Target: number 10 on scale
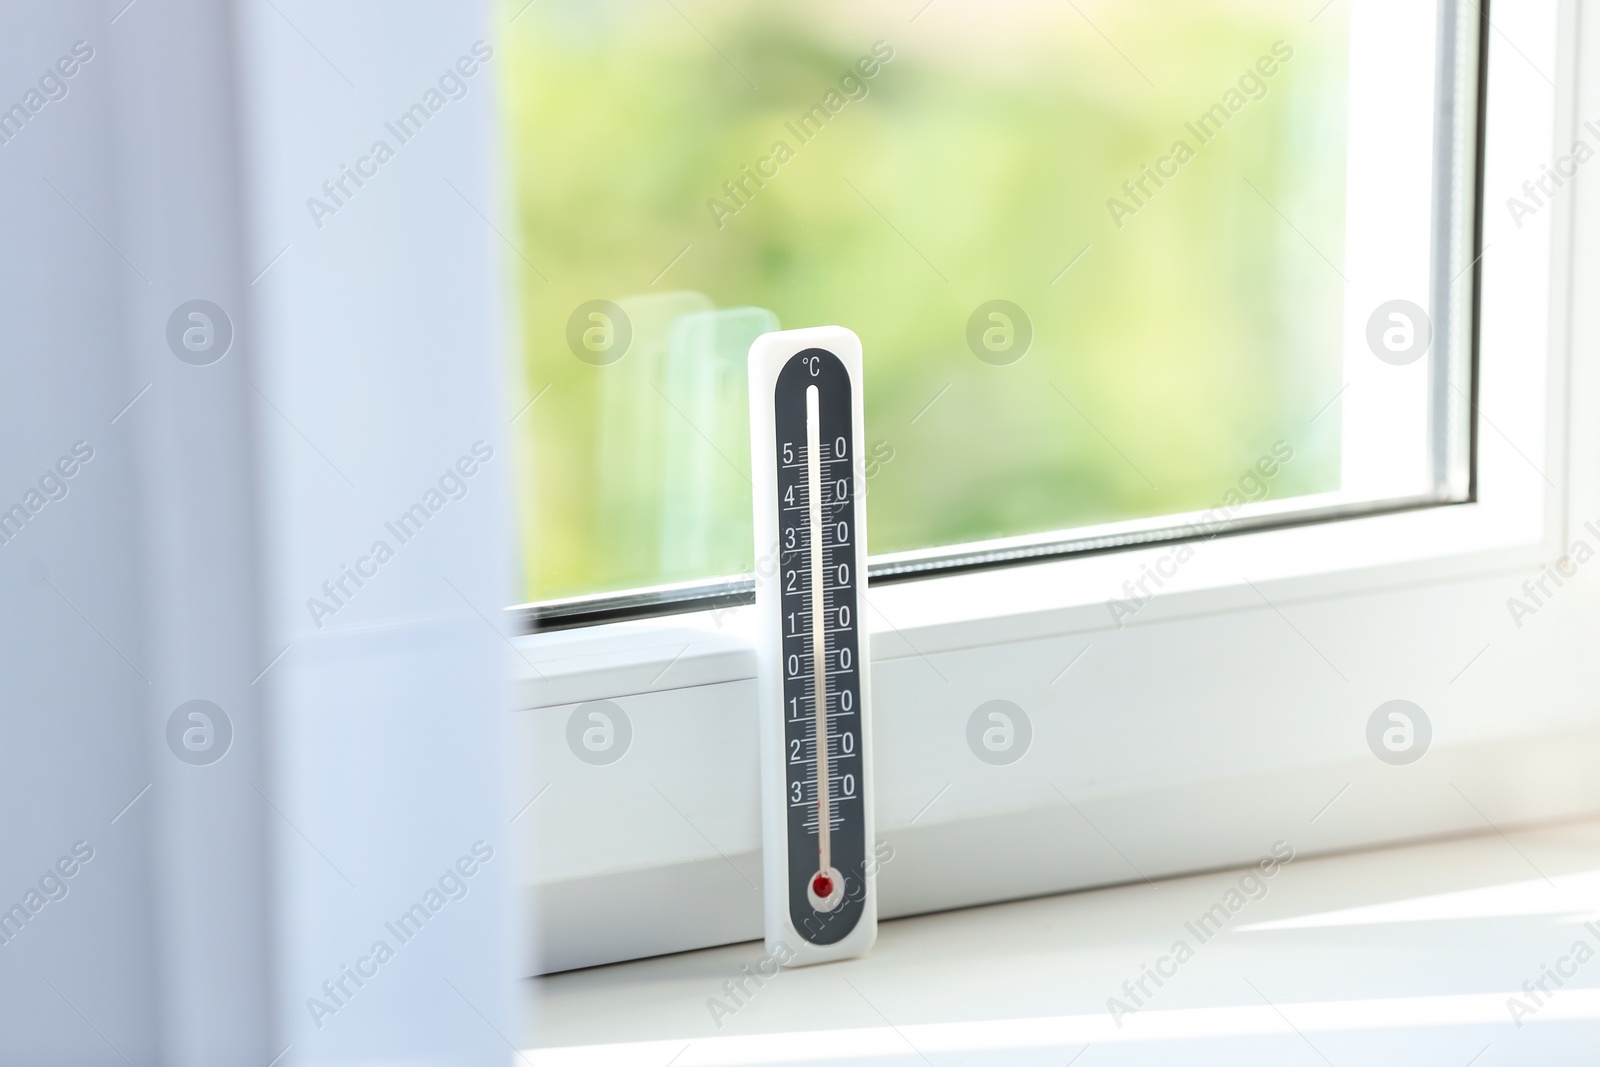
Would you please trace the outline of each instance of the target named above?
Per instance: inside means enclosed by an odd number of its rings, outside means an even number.
[[[752,345],[749,360],[756,555],[779,560],[769,573],[757,572],[758,676],[762,770],[766,942],[771,953],[785,947],[793,965],[857,956],[869,948],[876,937],[876,898],[870,770],[870,689],[858,598],[866,570],[865,507],[859,490],[865,478],[858,445],[862,438],[861,349],[855,334],[841,327],[826,327],[766,334]]]

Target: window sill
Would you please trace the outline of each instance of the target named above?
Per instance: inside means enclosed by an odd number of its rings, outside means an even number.
[[[1234,870],[887,922],[866,958],[777,974],[736,1004],[723,986],[764,957],[755,942],[530,980],[525,986],[526,1017],[537,1022],[528,1061],[540,1066],[829,1062],[912,1064],[954,1053],[981,1053],[983,1063],[1065,1063],[1093,1043],[1102,1063],[1317,1061],[1406,1064],[1424,1056],[1467,1064],[1492,1044],[1505,1062],[1579,1063],[1585,1056],[1575,1028],[1600,1020],[1600,972],[1572,960],[1576,941],[1600,947],[1600,934],[1582,924],[1593,918],[1600,873],[1600,820],[1313,859],[1299,856],[1233,899],[1243,872]],[[1546,963],[1577,972],[1551,998],[1523,991]],[[1225,926],[1202,941],[1192,929],[1199,915],[1242,898]],[[1143,968],[1158,965],[1170,974],[1158,988]],[[1180,940],[1194,953],[1180,964],[1170,954]],[[1134,1009],[1113,1020],[1108,998]],[[713,1000],[735,1009],[713,1020]],[[1514,1020],[1512,1003],[1531,1009]]]

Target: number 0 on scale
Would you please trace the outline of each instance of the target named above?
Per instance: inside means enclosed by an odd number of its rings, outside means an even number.
[[[761,619],[758,675],[762,768],[766,937],[769,953],[785,945],[794,965],[859,956],[876,937],[868,667],[859,600],[866,574],[865,509],[863,499],[861,356],[860,340],[847,328],[823,327],[766,334],[754,341],[749,356],[757,607]]]

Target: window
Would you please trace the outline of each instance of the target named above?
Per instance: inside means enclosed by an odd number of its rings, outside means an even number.
[[[1482,816],[1460,796],[1496,795],[1507,753],[1562,766],[1587,685],[1558,634],[1563,614],[1586,609],[1580,592],[1530,622],[1508,616],[1507,599],[1589,534],[1582,521],[1600,513],[1588,426],[1564,415],[1597,402],[1585,363],[1568,368],[1568,291],[1589,276],[1567,260],[1580,118],[1597,105],[1574,109],[1572,12],[1549,0],[1495,9],[1438,3],[1411,10],[1360,0],[1301,10],[1293,47],[1333,17],[1345,43],[1344,161],[1326,181],[1343,181],[1342,243],[1318,248],[1341,273],[1337,397],[1315,425],[1337,419],[1338,488],[1252,501],[1228,518],[1237,534],[1207,539],[1191,511],[1010,536],[991,555],[1027,565],[982,567],[996,541],[931,546],[931,571],[895,574],[908,560],[879,546],[864,605],[872,662],[878,832],[898,853],[881,884],[884,915],[902,915],[1109,883],[1146,876],[1244,863],[1280,837],[1315,851],[1483,828]],[[523,819],[538,971],[752,938],[759,929],[759,900],[745,874],[759,864],[748,609],[700,610],[707,592],[734,599],[737,583],[688,582],[678,615],[648,619],[666,594],[650,588],[523,609],[545,631],[518,639],[519,748],[529,754],[527,796],[549,788]],[[1433,720],[1434,751],[1399,774],[1373,758],[1363,729],[1376,708],[1392,698],[1415,701]],[[964,739],[973,710],[996,698],[1016,704],[1033,722],[1031,749],[1004,769],[977,760]],[[632,742],[623,759],[595,768],[570,751],[563,731],[585,701],[610,700],[629,718]],[[1411,363],[1381,359],[1365,339],[1376,310],[1397,298],[1428,308],[1431,348]],[[1283,272],[1325,263],[1307,249],[1325,221],[1279,201]],[[1078,1],[1085,15],[1137,64],[1140,38],[1105,8]],[[1590,802],[1566,797],[1484,811],[1553,818]],[[693,896],[719,917],[688,926],[670,902]],[[1120,231],[1157,218],[1171,182]],[[879,473],[868,506],[875,526],[889,494]],[[514,415],[549,381],[536,376],[507,409]],[[955,209],[930,234],[959,233],[965,216]],[[1131,100],[1123,83],[1107,81],[1101,100]],[[1042,348],[1011,365],[982,370],[1029,372]],[[1120,387],[1139,396],[1150,380],[1129,372]],[[678,5],[713,39],[700,6]],[[980,363],[960,339],[950,359]],[[1279,349],[1284,369],[1307,349]],[[1211,17],[1248,8],[1207,3]],[[949,855],[964,856],[960,877],[950,877]]]
[[[505,114],[514,179],[522,340],[517,365],[525,587],[538,619],[599,618],[739,594],[752,561],[743,355],[754,336],[771,329],[838,321],[860,333],[866,352],[870,540],[875,581],[1279,523],[1468,500],[1478,36],[1463,7],[1339,2],[1308,11],[1265,0],[1204,4],[955,5],[936,1],[920,10],[890,3],[819,14],[801,3],[508,4]]]

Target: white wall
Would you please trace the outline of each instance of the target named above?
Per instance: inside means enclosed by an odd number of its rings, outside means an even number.
[[[0,153],[0,345],[0,497],[9,507],[74,440],[90,440],[96,457],[0,551],[6,744],[0,751],[0,902],[7,906],[78,840],[96,854],[0,953],[0,1062],[235,1064],[499,1062],[511,1033],[507,957],[510,868],[502,731],[505,643],[490,620],[510,597],[509,453],[502,445],[499,241],[441,179],[492,209],[491,67],[318,230],[304,202],[488,31],[478,7],[398,11],[393,6],[140,0],[139,4],[11,6],[0,39],[0,98],[8,104],[80,38],[95,55]],[[314,620],[305,606],[479,440],[495,457],[403,547],[333,617]],[[228,354],[206,367],[179,360],[167,346],[166,322],[178,304],[200,297],[223,307],[236,332]],[[166,722],[178,704],[200,697],[222,706],[235,734],[225,756],[206,766],[181,762],[167,745]],[[386,929],[480,841],[495,852],[405,944]],[[395,956],[335,1001],[321,989],[381,939]],[[313,1019],[311,996],[339,1010]]]
[[[153,851],[157,833],[150,796],[113,823],[120,810],[151,781],[153,751],[145,721],[155,706],[145,622],[137,415],[111,420],[141,386],[123,351],[123,291],[130,268],[78,212],[106,227],[116,218],[116,190],[105,169],[114,123],[112,32],[98,13],[57,4],[8,7],[0,47],[6,107],[80,38],[95,45],[95,57],[71,79],[68,97],[50,103],[0,150],[0,323],[0,498],[8,509],[78,440],[89,442],[95,457],[70,479],[67,498],[46,505],[0,553],[0,649],[4,746],[0,751],[0,901],[9,909],[78,841],[88,842],[94,857],[68,881],[68,896],[45,906],[0,952],[0,1059],[17,1063],[109,1063],[121,1060],[82,1018],[81,1010],[136,1063],[150,1063],[158,1041],[155,987],[147,981],[157,961]]]

